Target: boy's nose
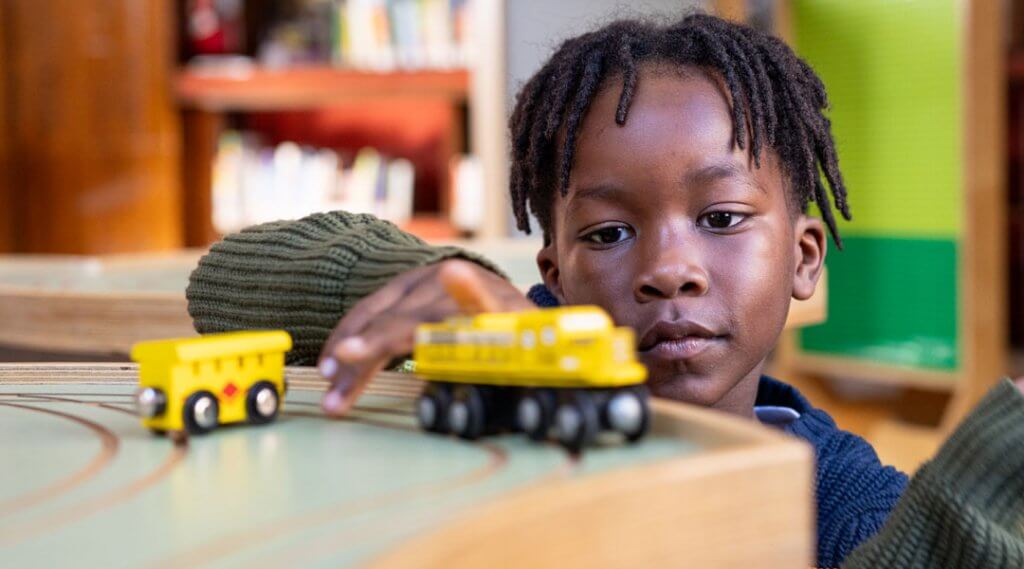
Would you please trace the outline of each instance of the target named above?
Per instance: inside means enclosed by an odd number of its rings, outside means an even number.
[[[670,299],[679,296],[702,296],[708,291],[708,277],[706,271],[698,264],[689,259],[681,258],[677,255],[669,256],[659,255],[657,260],[652,263],[648,264],[648,268],[639,274],[634,289],[635,298],[639,302],[648,302],[661,299]]]

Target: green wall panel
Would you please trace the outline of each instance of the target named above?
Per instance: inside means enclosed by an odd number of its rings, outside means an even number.
[[[866,359],[879,362],[949,370],[957,367],[957,246],[952,240],[856,237],[846,238],[844,251],[831,253],[827,258],[829,274],[829,315],[825,324],[808,328],[801,332],[801,345],[806,352]]]
[[[962,167],[961,18],[956,0],[793,0],[795,48],[823,78],[831,102],[830,117],[855,221],[839,225],[846,245],[845,251],[830,250],[827,261],[830,271],[828,321],[801,332],[800,347],[810,354],[851,357],[875,362],[954,371],[959,364],[957,267],[962,225]]]
[[[854,221],[843,226],[844,234],[954,238],[961,233],[961,149],[960,26],[956,0],[795,0],[794,9],[795,48],[823,78],[832,106],[830,113],[839,152],[841,168],[849,188]]]

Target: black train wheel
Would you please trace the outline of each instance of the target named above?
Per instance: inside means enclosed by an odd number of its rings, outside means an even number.
[[[586,446],[592,443],[600,428],[598,408],[590,394],[585,391],[575,391],[569,393],[560,403],[555,413],[554,421],[559,443],[571,453],[578,453]]]
[[[265,424],[274,420],[280,411],[280,397],[274,384],[269,381],[258,381],[250,387],[246,396],[246,402],[247,418],[251,424]]]
[[[649,429],[650,421],[649,394],[648,390],[644,384],[632,387],[616,390],[609,399],[605,410],[608,424],[616,431],[622,433],[629,442],[635,442],[642,438]]]
[[[549,389],[529,389],[522,396],[517,406],[516,426],[530,437],[533,441],[540,441],[546,439],[554,418],[557,398],[554,392]]]
[[[416,403],[416,413],[419,424],[423,430],[443,434],[449,431],[447,418],[452,400],[452,388],[446,384],[428,382]]]
[[[449,407],[447,416],[449,429],[459,437],[469,440],[474,440],[478,438],[484,433],[486,425],[486,412],[483,395],[479,386],[471,385],[460,385],[454,388],[452,403]]]
[[[198,391],[188,397],[183,406],[183,421],[186,431],[190,434],[201,434],[206,433],[217,427],[219,423],[219,405],[215,396],[208,391]]]

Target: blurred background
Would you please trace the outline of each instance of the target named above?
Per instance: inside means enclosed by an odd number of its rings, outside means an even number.
[[[119,358],[133,339],[189,332],[182,294],[189,270],[203,250],[223,235],[253,224],[336,209],[374,213],[432,242],[454,242],[493,257],[523,286],[538,280],[533,258],[540,242],[515,234],[507,201],[507,119],[516,91],[563,39],[619,17],[671,18],[698,8],[774,32],[788,42],[821,74],[831,97],[833,126],[856,220],[842,226],[846,249],[828,256],[828,283],[818,298],[825,313],[787,332],[773,360],[773,372],[793,382],[904,468],[914,468],[937,440],[1001,375],[1024,374],[1024,9],[1022,1],[887,0],[557,0],[6,0],[0,5],[0,268],[0,360]]]

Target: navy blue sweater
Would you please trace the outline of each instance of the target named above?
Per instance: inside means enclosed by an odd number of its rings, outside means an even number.
[[[907,476],[892,467],[882,465],[870,444],[857,435],[841,430],[827,413],[814,407],[793,387],[764,375],[760,381],[755,406],[790,408],[800,415],[781,427],[786,431],[811,443],[815,449],[816,463],[815,487],[817,507],[817,567],[838,567],[848,554],[880,529],[907,484]],[[527,295],[537,306],[557,306],[558,302],[543,285],[535,285]]]
[[[857,435],[841,430],[827,413],[813,407],[794,387],[762,375],[755,405],[790,407],[801,415],[784,427],[785,431],[809,441],[814,447],[817,464],[815,477],[817,510],[817,567],[837,567],[853,549],[878,532],[906,487],[908,476],[890,466],[883,466],[869,443]]]

